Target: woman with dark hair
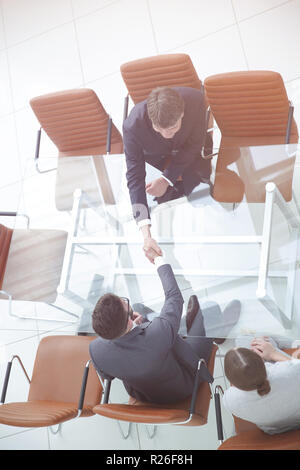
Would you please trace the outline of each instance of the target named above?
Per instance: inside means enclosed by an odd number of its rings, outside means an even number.
[[[224,362],[225,374],[232,385],[224,392],[223,402],[226,409],[235,416],[255,424],[266,433],[273,434],[284,432],[293,429],[300,428],[300,363],[298,350],[292,357],[280,351],[266,338],[255,338],[251,344],[251,349],[245,348],[237,348],[229,350],[225,356]]]

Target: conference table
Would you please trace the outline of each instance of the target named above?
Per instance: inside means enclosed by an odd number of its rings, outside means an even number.
[[[298,203],[300,174],[298,166],[299,144],[281,145],[223,149],[224,165],[212,171],[211,184],[202,183],[189,195],[158,205],[151,196],[147,196],[151,217],[151,233],[162,249],[166,262],[171,265],[184,299],[183,317],[190,295],[197,294],[202,311],[216,302],[222,311],[232,299],[241,301],[241,312],[239,320],[228,333],[229,338],[259,334],[285,336],[294,341],[300,338],[299,283],[299,238],[300,216]],[[12,301],[11,308],[23,315],[10,317],[4,297],[0,300],[2,308],[1,327],[12,330],[85,334],[94,335],[91,316],[97,300],[107,291],[129,298],[131,304],[143,304],[150,308],[149,320],[153,319],[160,311],[164,302],[164,292],[156,268],[144,255],[142,236],[133,217],[126,177],[126,161],[124,155],[102,155],[96,156],[42,158],[38,161],[28,160],[22,179],[9,188],[1,188],[2,194],[9,190],[16,197],[17,217],[2,217],[0,222],[9,224],[12,228],[58,230],[66,232],[66,241],[54,302],[34,301]],[[146,182],[158,177],[161,172],[146,164]],[[214,338],[220,334],[217,326],[206,333]],[[2,198],[1,211],[9,210],[4,202],[8,198]],[[186,335],[184,317],[181,332]]]

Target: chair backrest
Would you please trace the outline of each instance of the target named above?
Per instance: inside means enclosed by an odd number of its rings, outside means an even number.
[[[11,295],[14,300],[35,301],[40,301],[50,303],[54,302],[57,296],[57,287],[60,281],[62,267],[67,239],[67,232],[59,230],[19,229],[14,229],[9,248],[9,253],[7,259],[5,273],[3,281],[3,289]]]
[[[172,87],[179,86],[201,89],[202,83],[198,76],[190,57],[186,54],[164,54],[140,59],[125,63],[120,67],[121,73],[129,94],[134,104],[145,100],[153,89],[160,86],[168,86]]]
[[[0,289],[2,288],[7,262],[9,250],[10,247],[13,230],[1,224],[0,225]]]
[[[79,399],[83,375],[86,364],[90,360],[89,351],[89,343],[96,338],[88,336],[76,336],[59,335],[45,337],[40,342],[36,356],[28,397],[28,401],[37,400],[41,400],[72,403],[78,403]],[[96,372],[91,363],[90,367],[87,384],[84,403],[84,408],[88,407],[91,408],[100,402],[102,389]]]
[[[280,74],[273,71],[241,71],[214,75],[206,78],[204,84],[208,101],[217,124],[223,137],[255,138],[258,145],[263,145],[285,143],[289,111],[289,102],[284,84]],[[296,124],[293,118],[290,142],[297,142],[298,136]],[[255,145],[254,141],[249,140],[249,145]],[[248,145],[245,138],[244,145]]]
[[[245,195],[247,202],[265,202],[265,183],[271,176],[287,202],[292,199],[292,183],[295,158],[286,158],[275,167],[266,165],[266,171],[270,170],[270,174],[250,173],[247,163],[249,159],[241,158],[240,147],[275,145],[288,143],[296,143],[298,139],[297,126],[293,117],[291,121],[290,132],[288,132],[288,126],[291,107],[281,75],[272,71],[241,71],[214,75],[206,78],[204,84],[210,109],[222,135],[216,169],[215,180],[212,195],[215,200],[222,202],[240,202]],[[232,163],[236,163],[238,173],[228,168]]]
[[[61,156],[96,155],[106,154],[106,142],[108,130],[108,121],[109,117],[96,94],[92,89],[82,88],[56,92],[36,97],[30,100],[30,105],[38,120],[42,128],[57,147]],[[111,148],[110,153],[117,154],[123,152],[122,136],[114,125],[112,125],[111,136]]]

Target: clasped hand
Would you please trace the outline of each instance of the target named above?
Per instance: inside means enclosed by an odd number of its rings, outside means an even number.
[[[144,244],[143,249],[145,253],[145,255],[149,260],[150,262],[154,264],[154,259],[158,256],[162,256],[162,251],[157,243],[153,238],[149,237],[144,240]]]

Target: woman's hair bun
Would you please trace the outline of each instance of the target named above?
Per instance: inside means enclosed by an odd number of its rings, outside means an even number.
[[[261,384],[257,386],[257,393],[261,396],[262,396],[269,393],[271,389],[269,381],[266,378]]]

